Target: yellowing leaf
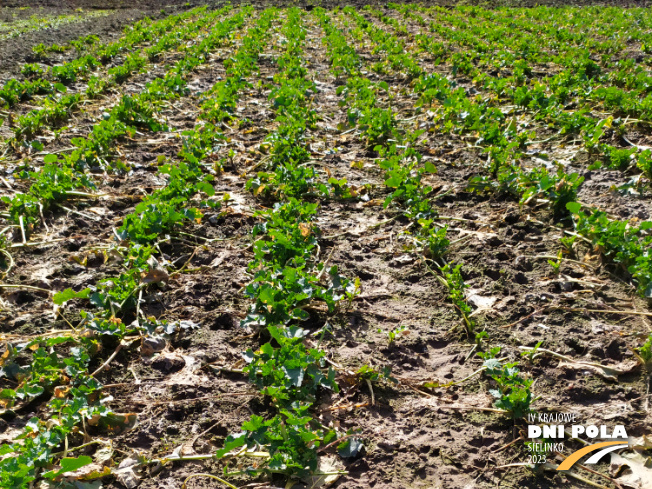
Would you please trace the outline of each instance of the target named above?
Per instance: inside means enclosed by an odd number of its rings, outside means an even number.
[[[169,278],[168,274],[165,270],[158,268],[150,270],[148,273],[141,274],[141,283],[148,283],[167,282]]]
[[[87,265],[88,259],[88,255],[84,254],[85,255],[71,255],[70,260],[74,261],[80,265],[86,267]]]
[[[60,399],[64,399],[70,391],[70,387],[64,386],[56,386],[53,391],[55,398]]]
[[[6,361],[9,357],[10,356],[10,352],[7,348],[0,358],[0,366],[4,365]]]
[[[87,422],[90,426],[97,426],[101,418],[102,417],[98,414],[95,414],[88,419]]]
[[[366,207],[379,206],[383,204],[383,200],[379,199],[373,199],[369,201],[364,203],[362,207]]]

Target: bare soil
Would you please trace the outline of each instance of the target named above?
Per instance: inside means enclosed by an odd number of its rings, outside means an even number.
[[[335,128],[346,119],[346,109],[338,106],[337,81],[329,72],[318,26],[311,24],[305,54],[320,91],[315,102],[324,118],[311,136],[312,156],[337,177],[356,185],[371,184],[370,202],[324,201],[319,216],[321,253],[346,276],[361,278],[362,295],[330,319],[315,311],[306,326],[315,331],[328,321],[333,329],[323,345],[333,363],[342,366],[339,395],[323,396],[320,408],[324,422],[361,430],[366,453],[344,463],[349,473],[334,484],[335,488],[362,489],[531,487],[535,488],[588,487],[561,474],[547,473],[535,476],[524,470],[498,467],[528,459],[522,442],[505,447],[523,432],[506,416],[477,409],[493,406],[488,384],[481,376],[450,388],[414,388],[424,381],[445,383],[467,377],[480,367],[444,288],[426,266],[421,250],[410,248],[409,220],[379,205],[386,195],[382,174],[374,162],[376,155],[352,134],[343,135]],[[481,155],[456,136],[432,133],[422,150],[424,159],[434,161],[439,172],[430,178],[440,215],[448,219],[452,262],[462,263],[469,301],[476,309],[475,320],[509,360],[520,361],[526,376],[534,378],[535,410],[577,412],[584,423],[624,424],[632,437],[651,433],[652,419],[644,410],[644,373],[635,370],[613,382],[589,370],[560,366],[559,360],[544,355],[532,364],[521,358],[519,347],[543,341],[545,348],[578,360],[614,365],[634,363],[632,350],[652,327],[645,316],[589,312],[593,310],[649,310],[618,269],[601,263],[588,245],[580,241],[575,259],[563,263],[561,277],[555,277],[547,260],[559,253],[561,229],[571,223],[557,220],[544,206],[519,207],[518,203],[464,192],[468,179],[482,170]],[[184,453],[210,454],[253,413],[264,415],[269,408],[242,375],[221,369],[238,364],[242,350],[258,347],[265,339],[237,328],[248,304],[240,291],[245,283],[254,210],[270,204],[256,200],[243,188],[252,162],[245,151],[260,144],[271,129],[273,117],[265,88],[244,94],[239,103],[238,118],[250,120],[245,129],[228,132],[236,156],[217,181],[216,190],[232,196],[226,213],[208,213],[201,224],[185,230],[193,236],[161,243],[163,257],[186,269],[146,296],[147,312],[163,319],[191,320],[200,326],[175,335],[161,355],[143,357],[136,345],[120,352],[110,369],[99,375],[103,384],[115,384],[111,406],[117,412],[138,413],[139,423],[133,430],[113,436],[118,462],[133,451],[161,458],[182,445]],[[180,141],[166,134],[146,134],[120,144],[120,150],[134,171],[126,176],[103,176],[100,198],[75,203],[73,212],[59,209],[45,217],[49,228],[33,239],[48,244],[12,251],[16,265],[6,282],[54,290],[87,287],[118,270],[94,252],[112,240],[113,230],[145,194],[164,184],[155,173],[158,155],[175,156]],[[111,39],[125,24],[181,2],[146,0],[134,11],[134,2],[83,0],[65,3],[65,7],[120,8],[113,15],[48,32],[37,32],[1,45],[0,77],[12,77],[34,43],[64,42],[87,32]],[[0,312],[0,333],[33,335],[68,327],[64,320],[53,320],[51,297],[35,290],[4,290],[1,297],[11,307]],[[579,166],[587,178],[579,199],[599,206],[622,218],[650,219],[651,200],[607,191],[622,176],[603,171],[591,172]],[[142,489],[177,489],[186,476],[199,472],[221,474],[222,464],[212,461],[157,466],[141,482]],[[373,397],[366,385],[351,385],[346,373],[365,364],[390,368],[400,383],[374,387]],[[195,126],[199,98],[190,95],[164,114],[175,133]],[[49,150],[65,149],[76,132],[87,132],[109,101],[88,108]],[[206,90],[223,75],[222,62],[228,51],[216,52],[210,66],[197,72],[191,83],[193,94]],[[5,421],[0,430],[9,433],[40,410],[35,402]],[[137,91],[160,71],[159,66],[129,82],[122,93]],[[8,6],[62,6],[60,1],[27,2],[10,0]],[[408,329],[391,345],[386,333],[401,324]],[[272,75],[276,67],[261,61],[261,80]],[[389,78],[395,93],[408,86],[408,80]],[[115,346],[108,343],[93,367],[99,367]],[[194,479],[192,488],[217,487],[211,480]],[[400,115],[409,118],[415,113],[407,100]],[[78,310],[67,310],[66,319],[76,322]],[[104,488],[123,488],[118,482],[106,480]],[[355,160],[364,162],[361,170],[351,165]],[[5,167],[3,177],[12,174],[14,167]],[[604,484],[605,480],[586,473],[587,477]],[[282,479],[271,482],[283,488]]]
[[[123,28],[147,16],[154,19],[164,16],[159,10],[136,8],[117,9],[107,16],[96,17],[55,27],[35,30],[0,42],[0,84],[11,78],[21,78],[20,69],[24,63],[34,61],[32,48],[41,43],[47,46],[54,44],[65,44],[82,36],[95,35],[104,43],[119,39],[123,34]],[[15,19],[13,14],[18,13],[17,19],[26,14],[33,15],[83,15],[73,9],[65,9],[60,7],[22,10],[11,8],[0,8],[0,22],[11,22]],[[48,61],[52,64],[59,64],[75,54],[73,49],[66,54],[50,54]]]
[[[139,0],[135,1],[123,0],[6,0],[3,6],[10,7],[41,7],[56,8],[60,7],[73,8],[117,9],[132,8],[149,9],[153,10],[172,7],[206,5],[216,6],[225,4],[225,0]],[[531,7],[539,5],[560,6],[566,6],[611,5],[625,7],[646,7],[650,5],[649,0],[576,0],[572,1],[554,0],[468,0],[464,1],[448,0],[426,0],[420,3],[427,5],[437,5],[451,7],[461,4],[468,5],[478,5],[485,8],[502,7]],[[384,6],[385,2],[362,0],[300,0],[296,1],[280,0],[266,0],[262,2],[256,2],[254,6],[263,8],[270,5],[284,7],[292,5],[308,9],[317,6],[325,8],[342,7],[347,5],[358,6],[370,5]],[[229,3],[235,4],[246,3],[238,0]],[[404,0],[400,0],[395,3],[411,3]]]

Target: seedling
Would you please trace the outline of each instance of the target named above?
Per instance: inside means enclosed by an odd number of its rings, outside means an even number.
[[[391,367],[384,367],[380,369],[367,365],[363,365],[361,368],[356,371],[356,375],[362,380],[368,380],[372,382],[381,382],[383,381],[395,384],[399,382],[391,376]]]
[[[421,226],[421,234],[426,236],[426,246],[425,253],[428,258],[437,261],[447,253],[450,242],[447,237],[448,226],[439,227],[435,226],[433,220],[419,219],[418,222]]]
[[[81,311],[82,321],[78,328],[86,333],[77,335],[37,338],[17,346],[9,345],[1,363],[3,375],[16,376],[16,389],[5,389],[0,395],[0,404],[6,408],[47,393],[50,398],[46,412],[55,414],[43,419],[33,417],[26,424],[24,432],[15,443],[3,445],[0,463],[0,479],[6,487],[27,487],[37,480],[37,475],[58,461],[62,470],[51,470],[43,475],[56,478],[63,471],[73,471],[88,464],[89,456],[59,458],[67,452],[68,443],[78,438],[79,426],[95,426],[99,429],[118,431],[135,422],[135,415],[118,416],[109,409],[100,383],[89,369],[91,360],[101,349],[101,339],[110,335],[119,341],[115,354],[128,343],[123,341],[126,335],[171,334],[178,328],[193,327],[193,324],[169,323],[151,318],[144,319],[139,309],[144,288],[168,279],[164,263],[155,258],[156,249],[151,245],[161,238],[161,232],[173,232],[176,215],[199,217],[186,207],[196,193],[212,194],[211,177],[202,175],[201,159],[211,152],[219,133],[213,126],[199,127],[185,134],[184,146],[178,164],[162,164],[161,173],[169,177],[170,185],[157,191],[142,203],[148,205],[165,204],[167,213],[159,220],[135,213],[128,215],[122,228],[127,242],[112,249],[112,257],[121,257],[122,269],[113,277],[106,277],[93,287],[76,291],[68,289],[54,295],[54,303],[60,307],[73,300],[86,302],[96,307],[90,311]],[[5,199],[13,217],[22,223],[27,219],[28,227],[33,225],[43,206],[81,193],[76,189],[92,185],[83,171],[86,165],[106,154],[114,128],[124,134],[131,132],[118,118],[109,116],[107,120],[95,126],[92,138],[76,139],[72,143],[80,150],[62,158],[47,154],[42,170],[31,175],[35,180],[28,194],[16,194],[13,199]],[[122,117],[137,117],[138,105],[123,104]],[[234,24],[224,23],[221,29],[216,29],[214,41],[230,32]],[[19,354],[32,356],[29,367],[14,361]],[[245,19],[242,15],[234,18],[240,23]],[[54,450],[65,445],[63,453]],[[130,233],[135,241],[128,241]],[[207,44],[196,48],[206,49]]]
[[[475,343],[479,350],[482,346],[482,342],[488,338],[488,334],[487,331],[483,330],[484,331],[478,332],[476,333],[474,339]]]
[[[562,250],[560,250],[557,256],[557,260],[553,261],[554,260],[548,260],[548,262],[551,266],[553,269],[555,276],[559,276],[561,272],[561,266],[563,262],[563,254]]]
[[[652,334],[650,334],[647,339],[645,343],[639,348],[634,348],[634,353],[643,366],[648,376],[646,388],[646,395],[645,410],[648,410],[649,403],[650,385],[652,382]]]
[[[646,221],[638,223],[625,221],[612,220],[602,211],[595,210],[588,214],[579,203],[573,202],[566,205],[568,210],[575,216],[576,231],[592,241],[594,245],[606,258],[622,265],[629,273],[636,282],[639,294],[644,297],[652,297],[652,255],[643,251],[649,249],[652,244],[652,237],[646,232],[652,228],[652,222]]]
[[[523,418],[531,411],[532,395],[530,388],[534,380],[529,379],[524,379],[521,375],[516,363],[510,363],[503,365],[497,358],[491,358],[484,361],[485,374],[496,382],[496,388],[488,390],[496,400],[494,404],[497,408],[507,410],[514,420]]]
[[[499,353],[501,352],[501,347],[497,346],[496,346],[485,352],[478,352],[477,355],[486,361],[487,360],[496,358]]]
[[[560,238],[560,242],[563,248],[563,252],[571,257],[575,255],[575,251],[573,247],[576,240],[578,236],[572,235],[567,235],[569,236],[564,236]]]
[[[475,323],[470,317],[472,310],[465,298],[464,289],[468,287],[463,280],[461,273],[461,263],[453,267],[449,264],[439,268],[442,275],[440,282],[448,288],[449,298],[453,303],[461,317],[466,330],[467,336],[471,339],[474,335]]]
[[[543,342],[544,341],[539,341],[533,348],[525,352],[522,352],[521,355],[528,358],[530,364],[534,363],[534,360],[537,355],[537,353],[538,349],[542,346]]]
[[[391,346],[399,335],[406,335],[410,333],[409,329],[405,325],[401,325],[391,330],[385,332],[388,339],[389,346]],[[381,333],[384,331],[378,328],[378,332]]]
[[[40,75],[44,72],[41,66],[35,63],[31,64],[25,64],[21,69],[21,74],[28,78],[32,78]]]
[[[645,175],[648,179],[652,180],[652,151],[648,149],[643,151],[639,154],[637,162],[637,166]]]
[[[640,347],[635,349],[635,353],[637,357],[648,372],[652,371],[652,333],[647,339],[645,343]]]

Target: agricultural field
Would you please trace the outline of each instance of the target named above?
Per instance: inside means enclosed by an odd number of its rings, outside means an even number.
[[[612,6],[520,8],[402,4],[276,6],[236,4],[162,6],[153,1],[123,9],[0,8],[0,430],[0,488],[76,489],[281,488],[652,488],[652,421],[650,411],[652,356],[652,10]],[[588,454],[565,471],[574,453],[598,442],[622,443],[594,465]]]

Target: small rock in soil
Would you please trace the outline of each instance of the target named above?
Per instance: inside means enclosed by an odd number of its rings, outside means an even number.
[[[175,372],[180,370],[184,367],[186,363],[185,359],[181,356],[175,353],[163,353],[152,360],[152,367],[158,370],[169,372]]]

